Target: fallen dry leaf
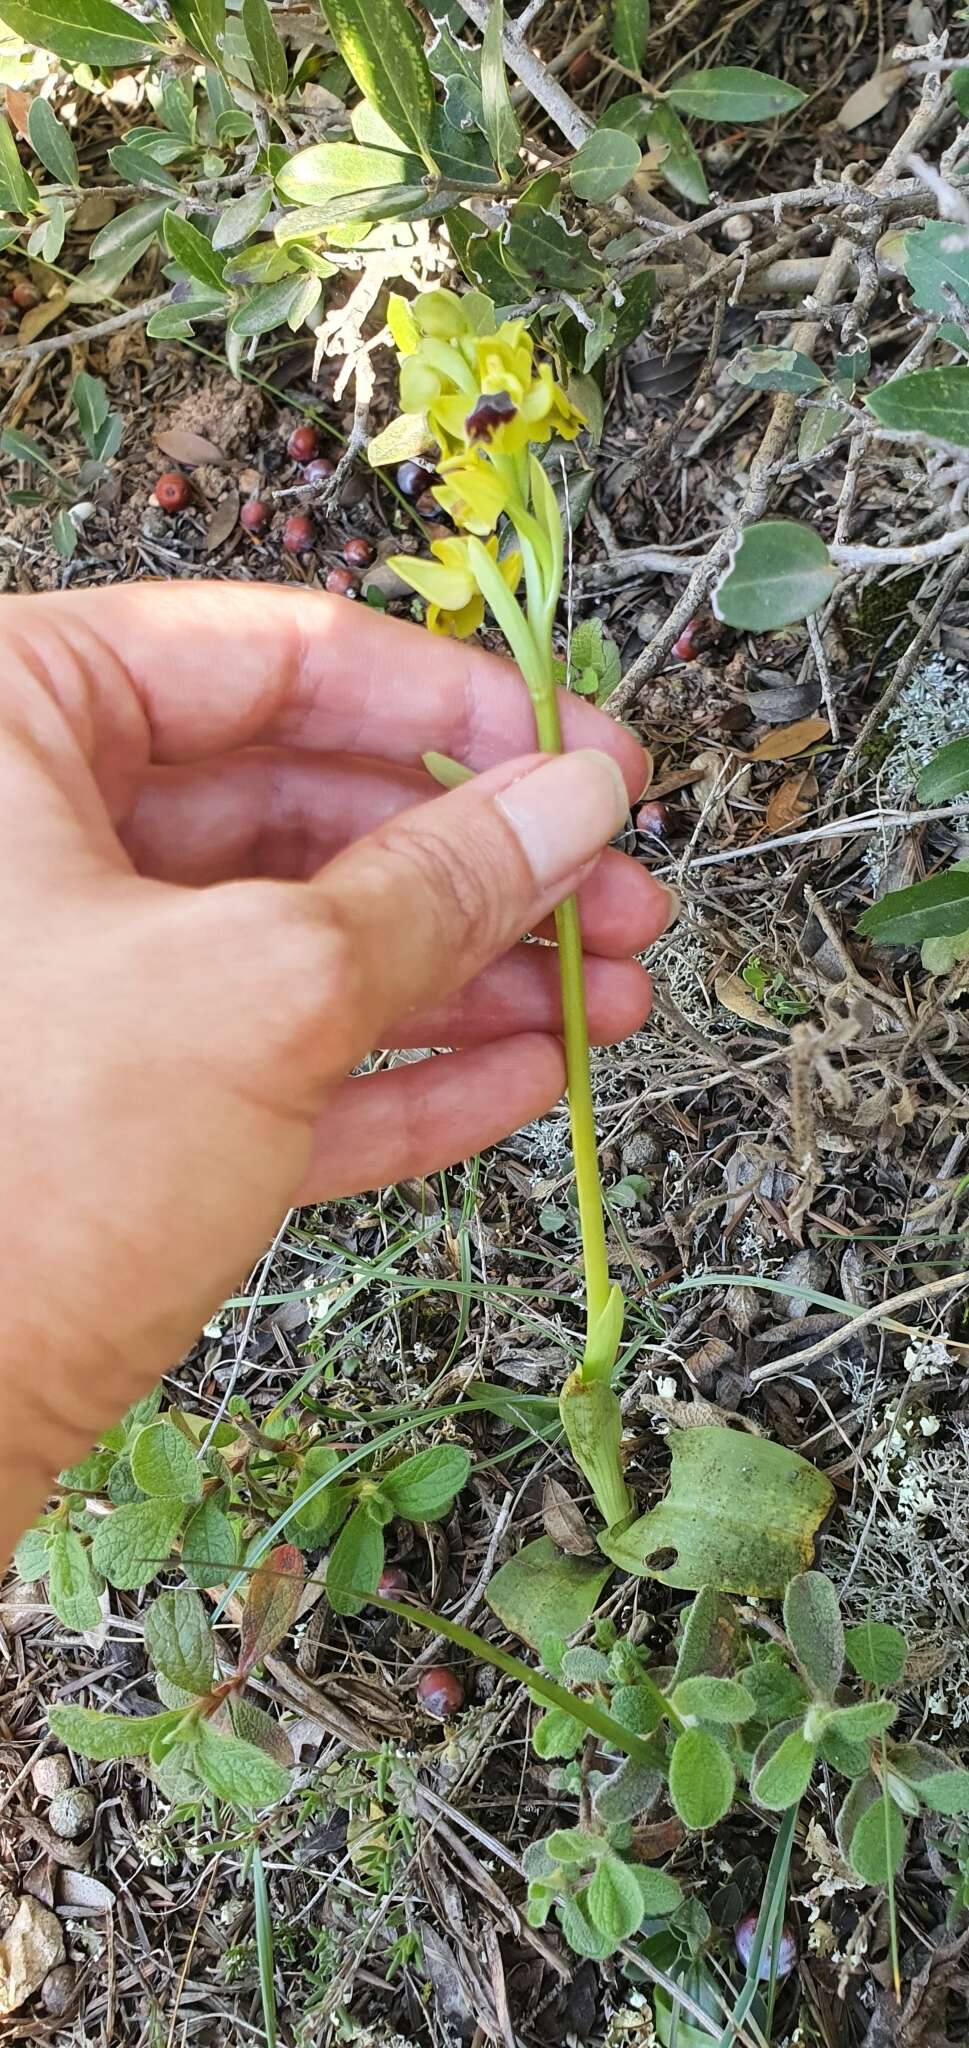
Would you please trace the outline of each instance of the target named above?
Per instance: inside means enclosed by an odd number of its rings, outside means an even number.
[[[51,298],[42,301],[25,313],[19,325],[17,339],[20,345],[28,343],[35,339],[62,314],[69,302],[68,293],[62,292]]]
[[[23,139],[29,139],[28,118],[30,99],[27,94],[8,86],[5,95],[6,111],[14,127]]]
[[[732,973],[726,973],[715,977],[714,987],[717,998],[723,1007],[742,1020],[784,1035],[788,1027],[778,1021],[755,998],[740,976]]]
[[[90,194],[82,199],[71,219],[71,232],[92,233],[104,226],[114,217],[116,210],[116,202],[108,192]]]
[[[849,132],[872,119],[884,110],[906,79],[908,68],[904,65],[895,65],[877,71],[851,94],[836,117],[839,126]]]
[[[216,508],[207,526],[203,544],[204,554],[211,554],[228,540],[238,525],[240,498],[237,491],[229,491]]]
[[[156,446],[172,461],[189,466],[207,463],[222,465],[227,459],[224,451],[208,438],[189,430],[172,429],[158,433],[154,437]]]
[[[766,825],[771,832],[783,832],[801,821],[810,809],[810,800],[817,792],[817,780],[810,769],[805,769],[786,778],[770,798],[766,813]]]
[[[55,1913],[32,1897],[25,1896],[20,1901],[16,1914],[0,1944],[0,2014],[7,2015],[17,2010],[39,1989],[50,1969],[64,1960],[65,1952],[62,1930]]]
[[[550,1476],[545,1482],[542,1510],[543,1525],[546,1533],[556,1546],[570,1555],[579,1556],[588,1555],[596,1549],[596,1541],[581,1512],[564,1488]]]
[[[765,736],[751,752],[750,759],[754,761],[780,760],[796,756],[830,734],[828,719],[819,715],[813,715],[776,729]]]

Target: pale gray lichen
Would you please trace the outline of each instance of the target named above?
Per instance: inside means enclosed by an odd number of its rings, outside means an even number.
[[[886,718],[884,731],[890,747],[878,777],[878,801],[887,809],[906,808],[914,803],[916,786],[921,771],[942,747],[969,733],[969,665],[937,651],[915,669]],[[888,826],[868,842],[866,861],[873,889],[882,887],[892,850],[897,843],[900,828]]]
[[[836,1581],[850,1577],[843,1600],[847,1619],[857,1623],[869,1616],[896,1624],[904,1632],[911,1648],[938,1647],[938,1665],[921,1700],[928,1715],[944,1717],[953,1729],[969,1726],[969,1552],[965,1542],[969,1519],[969,1423],[958,1416],[943,1420],[944,1440],[924,1429],[925,1416],[917,1407],[890,1431],[880,1496],[869,1528],[865,1504],[844,1510],[825,1546],[824,1566]]]

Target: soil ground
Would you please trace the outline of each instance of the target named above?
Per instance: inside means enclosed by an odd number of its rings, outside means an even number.
[[[753,642],[700,613],[690,659],[672,657],[625,714],[653,749],[658,812],[630,824],[627,848],[680,891],[684,914],[653,959],[657,1007],[646,1031],[595,1060],[601,1156],[636,1359],[623,1387],[631,1483],[644,1506],[664,1490],[670,1421],[742,1418],[826,1470],[839,1498],[821,1554],[855,1620],[870,1613],[902,1624],[914,1645],[903,1725],[969,1754],[967,1285],[958,1281],[966,1204],[969,1018],[964,989],[857,939],[856,919],[876,888],[902,885],[968,852],[959,824],[851,826],[850,819],[914,805],[916,770],[935,744],[969,728],[969,588],[950,578],[944,611],[931,618],[951,563],[850,583],[824,631],[823,676],[803,626]],[[302,1785],[262,1843],[275,1931],[280,2038],[284,2043],[461,2044],[652,2041],[648,2007],[618,1966],[581,1963],[523,1923],[519,1854],[572,1809],[527,1743],[530,1708],[519,1687],[482,1664],[463,1667],[468,1707],[443,1733],[414,1704],[426,1638],[372,1611],[344,1624],[322,1603],[309,1608],[261,1694],[291,1716]],[[170,1390],[213,1412],[232,1374],[261,1416],[315,1355],[321,1366],[313,1397],[339,1414],[341,1436],[359,1442],[385,1412],[458,1401],[481,1382],[554,1393],[580,1316],[566,1121],[562,1110],[465,1168],[294,1218],[257,1290],[240,1274],[240,1294],[170,1377]],[[262,2039],[251,1884],[239,1844],[177,1817],[136,1766],[83,1766],[99,1805],[87,1852],[53,1835],[30,1771],[47,1743],[43,1705],[56,1693],[144,1711],[151,1705],[136,1596],[116,1596],[108,1625],[89,1640],[71,1637],[35,1594],[5,1596],[0,1715],[9,1767],[0,1823],[8,1879],[61,1911],[70,1963],[62,2011],[6,2021],[2,2038],[142,2047]],[[67,566],[51,548],[43,512],[8,507],[0,529],[0,575],[8,592],[198,575],[322,583],[350,533],[367,535],[381,557],[417,537],[407,507],[359,462],[304,562],[238,528],[239,499],[296,482],[284,445],[297,419],[322,421],[324,451],[337,457],[353,408],[333,397],[334,362],[314,381],[311,349],[292,339],[260,357],[260,382],[231,380],[212,353],[145,341],[135,329],[84,352],[127,423],[122,452]],[[743,343],[781,337],[791,308],[729,307],[711,359],[712,305],[699,302],[663,341],[638,343],[611,377],[592,506],[575,539],[577,611],[602,618],[629,667],[679,596],[681,581],[623,561],[637,547],[698,549],[736,505],[771,402],[731,385],[726,364]],[[793,1865],[799,1967],[782,1992],[775,2039],[883,2048],[966,2038],[969,1979],[960,1962],[962,1917],[948,1925],[953,1831],[919,1836],[898,1888],[904,2000],[891,1998],[885,1897],[851,1883],[833,1850],[832,1801],[821,1792]],[[848,163],[880,163],[907,116],[898,94],[857,130],[838,129],[835,113],[892,44],[920,33],[912,6],[684,7],[708,61],[756,61],[781,74],[792,38],[807,39],[825,83],[785,135],[782,161],[739,132],[719,145],[716,181],[727,198],[806,183],[820,153],[832,178]],[[562,1446],[507,1453],[522,1432],[471,1409],[442,1427],[473,1452],[473,1479],[440,1529],[394,1528],[391,1553],[430,1606],[504,1642],[483,1595],[493,1568],[562,1513],[555,1486],[582,1498]],[[711,1838],[656,1843],[727,1929],[756,1892],[772,1843],[765,1821],[740,1811]],[[889,448],[870,457],[852,539],[934,530],[945,492],[919,459]],[[66,418],[68,358],[53,356],[18,387],[5,423],[45,434]],[[657,1582],[618,1581],[605,1610],[664,1649],[680,1602]],[[786,511],[829,528],[844,480],[844,448],[792,478]],[[188,434],[211,442],[185,513],[165,517],[150,492]],[[886,364],[911,345],[906,308],[881,297],[868,334]],[[905,658],[911,676],[872,738],[853,744]],[[377,1810],[379,1869],[361,1867],[353,1827]],[[803,745],[793,727],[835,704],[839,733]],[[390,413],[390,383],[378,390],[374,424]],[[852,1331],[846,1316],[891,1302]],[[825,250],[823,221],[803,246]]]

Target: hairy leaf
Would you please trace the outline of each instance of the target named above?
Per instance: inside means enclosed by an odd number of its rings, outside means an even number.
[[[286,1635],[293,1623],[302,1596],[305,1580],[303,1560],[296,1546],[284,1543],[273,1547],[251,1576],[240,1625],[241,1633],[239,1670],[249,1673]]]
[[[708,1731],[699,1727],[690,1727],[677,1736],[670,1757],[669,1780],[670,1797],[676,1812],[686,1827],[692,1830],[706,1829],[716,1824],[728,1810],[732,1802],[736,1783],[734,1767],[722,1744]]]
[[[98,1711],[76,1706],[55,1706],[48,1710],[48,1722],[53,1735],[75,1753],[99,1762],[114,1758],[147,1755],[156,1737],[175,1728],[182,1717],[181,1709],[143,1716],[132,1716]]]
[[[799,1663],[815,1690],[825,1698],[832,1698],[841,1679],[844,1661],[844,1633],[837,1595],[831,1582],[822,1573],[811,1571],[796,1576],[787,1587],[784,1598],[784,1625],[792,1648]]]
[[[155,1667],[170,1683],[189,1695],[207,1694],[212,1683],[215,1661],[214,1641],[205,1610],[197,1593],[186,1588],[173,1591],[165,1591],[154,1600],[145,1615],[144,1636],[146,1649]]]
[[[120,1589],[134,1589],[148,1583],[168,1561],[185,1513],[184,1504],[176,1498],[157,1498],[119,1506],[103,1523],[92,1543],[92,1562],[110,1583]]]
[[[422,1451],[380,1474],[380,1489],[392,1504],[395,1513],[415,1521],[426,1522],[437,1520],[450,1508],[455,1497],[466,1483],[471,1465],[470,1455],[458,1446],[442,1445]]]
[[[257,1812],[277,1803],[286,1796],[291,1782],[289,1773],[277,1762],[256,1746],[233,1735],[217,1732],[210,1724],[203,1722],[199,1726],[196,1740],[192,1748],[192,1763],[210,1791],[230,1805],[251,1812]]]
[[[163,1419],[149,1424],[135,1437],[130,1450],[131,1469],[136,1483],[146,1495],[190,1502],[199,1501],[202,1491],[201,1468],[189,1442],[174,1425]]]

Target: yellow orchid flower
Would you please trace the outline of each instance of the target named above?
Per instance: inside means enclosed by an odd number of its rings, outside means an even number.
[[[401,358],[400,391],[406,411],[425,414],[445,457],[456,456],[463,450],[485,442],[496,454],[518,456],[531,445],[544,445],[554,436],[571,441],[587,422],[555,379],[550,363],[535,364],[534,342],[522,320],[506,321],[496,328],[492,303],[481,293],[456,294],[443,288],[421,293],[410,303],[393,294],[388,305],[388,321]]]
[[[389,566],[427,600],[427,627],[436,634],[466,639],[479,629],[484,619],[484,600],[468,562],[468,542],[456,536],[432,542],[431,549],[432,560],[404,555],[389,557]],[[522,572],[521,556],[513,551],[497,564],[503,580],[511,592],[516,591]],[[494,537],[485,545],[492,560],[498,561],[498,542]]]
[[[469,451],[441,464],[442,483],[434,487],[433,494],[438,503],[460,528],[485,537],[493,532],[502,513],[508,509],[508,485],[483,452]]]

